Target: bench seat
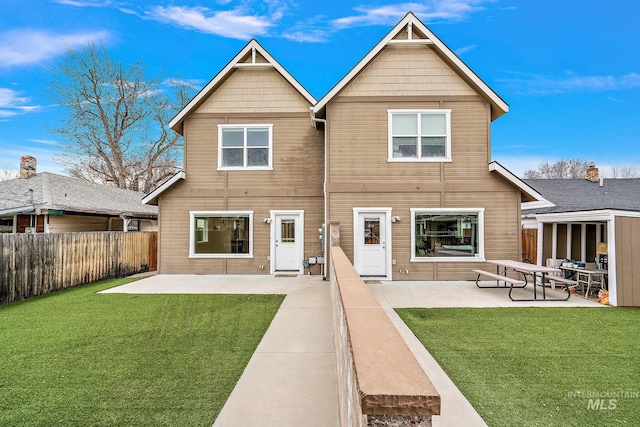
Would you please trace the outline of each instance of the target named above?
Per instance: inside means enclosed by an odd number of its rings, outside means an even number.
[[[512,285],[522,286],[526,284],[524,281],[517,279],[510,278],[510,277],[477,269],[472,270],[479,275],[476,281],[477,285],[480,277],[481,276],[491,277],[490,278],[508,283]]]

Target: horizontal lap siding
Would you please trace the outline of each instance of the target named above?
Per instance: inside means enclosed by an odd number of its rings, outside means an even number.
[[[378,192],[358,193],[331,193],[331,221],[340,221],[341,246],[349,258],[353,261],[353,208],[377,207],[382,208],[392,208],[392,214],[402,217],[400,221],[392,224],[392,258],[396,260],[396,264],[393,268],[393,280],[466,280],[475,278],[472,272],[473,268],[486,268],[483,262],[410,262],[411,254],[410,240],[413,230],[411,222],[411,208],[484,208],[485,254],[486,259],[518,259],[520,249],[519,238],[518,206],[519,200],[517,192],[505,184],[501,191],[469,192],[461,191],[457,192],[383,193]]]
[[[76,215],[63,215],[59,216],[53,215],[49,215],[49,229],[51,233],[68,232],[99,231],[109,231],[109,219],[105,217]],[[122,220],[118,217],[117,220],[112,221],[112,231],[122,231]]]
[[[323,221],[323,197],[245,197],[239,196],[213,198],[209,197],[175,197],[162,199],[163,220],[160,237],[162,246],[160,264],[162,274],[186,273],[191,274],[269,274],[269,262],[267,258],[270,254],[270,225],[263,222],[263,218],[270,217],[270,210],[304,210],[305,219],[305,256],[319,256],[321,251],[318,230]],[[189,250],[189,211],[253,211],[253,258],[243,259],[188,258]],[[260,269],[259,265],[265,265],[264,271]]]
[[[404,95],[408,96],[425,95],[477,95],[474,91],[427,45],[394,45],[385,47],[380,53],[342,92],[342,96],[383,96]]]
[[[388,109],[440,109],[440,102],[428,101],[407,101],[401,102],[383,98],[376,102],[358,102],[355,97],[348,100],[332,103],[329,112],[330,131],[330,181],[404,183],[409,182],[445,182],[489,181],[493,180],[488,170],[489,149],[488,118],[488,105],[485,101],[477,100],[443,102],[443,108],[451,110],[452,162],[388,162]]]
[[[179,182],[160,197],[160,271],[167,274],[178,273],[211,274],[269,274],[270,225],[263,222],[263,218],[270,217],[270,210],[303,210],[305,215],[305,256],[320,256],[320,245],[317,231],[323,221],[323,204],[324,141],[323,134],[312,126],[309,116],[310,104],[273,69],[251,69],[239,69],[217,89],[207,101],[185,121],[185,181]],[[189,211],[253,211],[253,258],[227,259],[205,258],[189,258]],[[273,171],[218,171],[218,124],[273,124]],[[313,273],[318,274],[320,269],[314,266]]]

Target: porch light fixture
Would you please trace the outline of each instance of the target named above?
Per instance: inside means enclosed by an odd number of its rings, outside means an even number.
[[[270,224],[271,222],[271,218],[267,217],[268,218],[263,218],[263,223]]]
[[[391,222],[396,223],[394,222],[399,222],[401,219],[401,217],[399,216],[392,216],[391,218]]]
[[[599,244],[598,242],[596,253],[600,255],[607,255],[608,253],[608,243],[604,242],[600,242]]]

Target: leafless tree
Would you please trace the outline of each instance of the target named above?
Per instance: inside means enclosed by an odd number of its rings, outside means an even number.
[[[615,165],[610,167],[611,171],[611,176],[608,174],[602,175],[612,178],[635,178],[640,177],[640,173],[635,165],[629,165],[619,166]]]
[[[0,168],[0,181],[3,181],[13,179],[17,177],[18,176],[18,172],[16,170],[12,169],[10,165],[6,164],[1,170]]]
[[[111,59],[102,45],[89,44],[79,49],[67,48],[66,56],[54,63],[53,76],[48,83],[48,95],[65,109],[65,116],[61,121],[61,126],[49,129],[60,136],[59,146],[61,154],[54,157],[54,161],[66,167],[65,173],[99,183],[109,183],[119,187],[148,192],[176,171],[180,167],[182,159],[182,138],[168,127],[169,120],[190,99],[193,89],[187,84],[173,80],[163,81],[161,77],[146,78],[144,66],[138,62],[129,67]]]
[[[553,163],[543,162],[539,163],[537,169],[533,170],[525,170],[522,176],[526,179],[571,179],[586,178],[586,174],[589,164],[587,161],[578,159],[572,159],[568,160],[560,160]]]

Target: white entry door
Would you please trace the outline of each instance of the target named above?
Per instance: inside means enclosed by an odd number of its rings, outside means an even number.
[[[387,277],[388,273],[387,266],[388,261],[387,244],[387,226],[388,212],[378,212],[357,210],[354,215],[355,230],[354,235],[354,267],[361,276]]]
[[[303,273],[304,241],[303,235],[304,231],[303,220],[303,214],[300,212],[278,212],[273,214],[274,229],[272,234],[274,247],[272,252],[273,256],[273,272],[288,272]]]

